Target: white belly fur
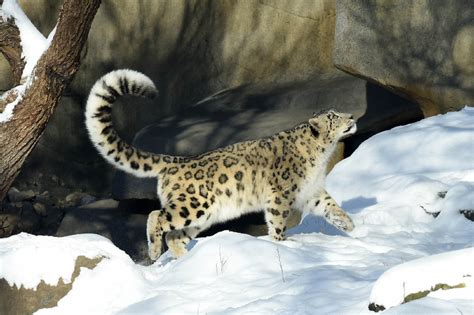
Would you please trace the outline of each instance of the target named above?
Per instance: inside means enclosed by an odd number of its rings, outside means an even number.
[[[216,209],[213,213],[210,220],[213,223],[225,222],[242,216],[243,215],[250,213],[262,211],[264,208],[264,202],[258,200],[257,196],[250,196],[238,195],[227,199],[219,199],[216,203]],[[243,200],[239,206],[237,201],[240,197]],[[248,205],[249,201],[253,205],[251,206]]]
[[[310,177],[302,183],[301,187],[301,191],[296,195],[295,204],[295,209],[301,211],[301,212],[305,211],[309,211],[310,209],[314,208],[314,204],[310,204],[307,202],[312,200],[322,192],[324,188],[324,182],[325,178],[324,173],[319,172],[315,172],[316,174]]]

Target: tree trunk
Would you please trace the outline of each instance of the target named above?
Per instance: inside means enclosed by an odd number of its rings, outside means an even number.
[[[102,0],[65,0],[59,14],[57,29],[50,46],[39,60],[33,74],[35,78],[25,92],[23,99],[16,105],[13,115],[10,120],[0,123],[0,201],[4,199],[9,188],[19,173],[24,162],[37,143],[57,105],[63,92],[70,82],[80,65],[80,53],[85,43],[94,17]],[[15,74],[11,60],[14,52],[6,56]],[[5,41],[1,38],[0,44],[4,45]],[[19,64],[18,59],[12,62]],[[15,50],[10,48],[9,52]],[[68,129],[63,132],[70,132]]]

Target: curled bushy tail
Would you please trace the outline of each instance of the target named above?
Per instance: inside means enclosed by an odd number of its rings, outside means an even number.
[[[131,70],[123,70],[113,71],[105,75],[96,82],[92,88],[87,102],[85,114],[86,118],[86,127],[93,143],[98,150],[105,159],[118,168],[139,177],[156,177],[158,172],[162,169],[163,158],[166,161],[170,160],[170,156],[145,152],[134,147],[128,144],[121,139],[115,129],[112,122],[112,105],[119,96],[126,95],[134,95],[152,98],[156,96],[158,92],[151,79],[141,73]]]

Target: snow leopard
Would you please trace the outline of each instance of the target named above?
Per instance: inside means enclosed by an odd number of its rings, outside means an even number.
[[[112,104],[122,95],[132,95],[152,98],[157,95],[157,90],[151,79],[142,73],[122,68],[106,74],[93,85],[86,104],[85,122],[91,141],[103,157],[115,167],[135,176],[157,178],[157,195],[162,207],[151,212],[148,216],[146,230],[149,257],[154,261],[162,254],[164,239],[172,255],[177,258],[187,253],[187,244],[201,232],[216,223],[227,221],[251,212],[263,212],[270,236],[277,241],[284,240],[288,218],[293,211],[307,212],[321,216],[328,222],[340,230],[348,232],[354,229],[353,221],[324,188],[325,173],[328,160],[335,149],[338,141],[355,133],[357,128],[353,115],[330,110],[316,114],[306,121],[290,129],[279,132],[271,136],[233,144],[194,156],[176,156],[143,151],[127,143],[118,135],[112,121]]]

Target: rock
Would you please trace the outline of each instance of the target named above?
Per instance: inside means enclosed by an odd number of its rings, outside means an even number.
[[[80,199],[80,203],[79,203],[81,206],[89,204],[95,202],[97,199],[93,196],[86,194]]]
[[[108,238],[118,247],[125,251],[136,261],[141,261],[147,257],[146,222],[148,216],[141,214],[137,214],[131,213],[130,209],[120,209],[118,201],[107,199],[109,200],[100,200],[90,204],[76,208],[71,208],[67,210],[63,219],[57,231],[56,236],[64,236],[82,233],[93,233],[101,235]]]
[[[471,86],[474,84],[473,80],[474,72],[474,62],[472,59],[472,51],[474,47],[474,24],[470,24],[472,25],[463,26],[459,32],[456,35],[453,46],[453,60],[456,66],[461,70],[462,74],[466,76],[465,80],[470,80],[466,82]]]
[[[466,209],[462,210],[459,210],[459,212],[463,215],[464,215],[465,218],[471,221],[474,221],[474,210],[470,209]]]
[[[51,229],[52,224],[51,220],[55,217],[57,221],[56,226],[62,217],[62,215],[55,215],[55,212],[63,212],[60,210],[52,210],[55,209],[38,202],[24,201],[11,203],[4,201],[0,206],[0,238],[5,237],[22,232],[32,233],[34,234],[38,233],[43,234]]]
[[[38,234],[47,235],[54,235],[58,229],[63,218],[65,213],[63,209],[52,207],[46,207],[46,216],[42,216],[41,219],[40,227],[38,231]]]
[[[21,209],[15,207],[10,204],[3,204],[0,210],[0,238],[7,237],[11,236],[15,231],[17,225],[20,220],[21,216]]]
[[[64,201],[64,207],[72,207],[84,205],[95,201],[97,199],[96,198],[86,193],[80,192],[74,192],[68,195],[67,195]]]
[[[7,193],[8,199],[9,197],[10,202],[15,202],[11,199],[14,199],[16,195],[18,195],[20,193],[19,189],[18,189],[15,187],[11,187]],[[11,194],[11,198],[10,196]]]
[[[59,184],[59,177],[55,175],[52,175],[51,177],[51,181],[56,184]]]
[[[385,309],[386,308],[382,305],[379,305],[374,303],[370,303],[368,307],[369,310],[375,312],[384,311]]]
[[[81,193],[75,192],[66,196],[66,197],[64,200],[65,207],[66,206],[74,206],[78,204],[81,197]]]
[[[34,199],[36,195],[34,191],[30,190],[24,191],[20,191],[14,187],[9,190],[7,194],[9,201],[13,203],[15,202],[19,202],[27,200],[32,200]]]
[[[33,204],[33,208],[38,215],[42,216],[46,216],[47,214],[47,210],[45,205],[41,203],[37,202]]]
[[[31,202],[23,202],[21,208],[21,215],[20,220],[17,225],[14,231],[15,234],[21,232],[25,232],[34,234],[38,231],[40,227],[41,219],[39,215],[35,211]]]
[[[12,205],[12,206],[18,209],[21,209],[23,207],[23,203],[21,202],[15,202],[10,204]]]
[[[0,216],[0,238],[3,238],[11,236],[14,232],[15,228],[17,225],[20,219],[20,215],[5,214],[1,213]]]
[[[46,191],[36,196],[35,201],[49,207],[52,207],[56,206],[57,202],[56,198],[52,196],[50,196],[48,191]]]
[[[31,190],[29,190],[21,192],[21,195],[22,201],[27,201],[25,200],[31,201],[36,197],[36,193],[35,192]]]
[[[474,44],[474,14],[471,1],[410,1],[406,0],[398,1],[389,0],[369,1],[338,0],[336,7],[336,26],[333,58],[335,66],[349,73],[376,83],[419,104],[425,116],[433,115],[459,109],[474,102],[474,58],[472,58],[472,48]]]
[[[94,269],[104,257],[99,257],[91,259],[84,256],[77,256],[75,266],[70,283],[65,283],[61,277],[56,286],[46,284],[42,279],[40,283],[35,289],[27,289],[22,286],[19,288],[14,285],[10,286],[6,279],[0,278],[0,309],[0,314],[31,314],[42,308],[51,308],[57,305],[60,300],[71,290],[74,283],[81,271],[81,268]]]

